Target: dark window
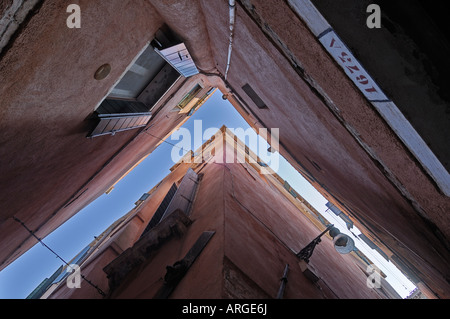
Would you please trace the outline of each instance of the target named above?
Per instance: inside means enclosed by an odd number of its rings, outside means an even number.
[[[151,195],[148,193],[144,193],[139,200],[144,201]]]
[[[155,40],[152,44],[148,45],[119,81],[114,87],[106,98],[96,110],[93,119],[97,120],[96,125],[87,137],[94,137],[106,135],[129,130],[146,126],[151,118],[151,111],[155,105],[181,76],[165,59],[157,48],[154,48]],[[162,38],[162,42],[167,46],[171,47],[177,43],[171,35],[170,29],[166,29],[158,31],[158,36]],[[183,51],[183,59],[189,54]]]
[[[329,202],[327,202],[326,205],[330,211],[331,210],[336,216],[338,216],[343,212],[340,209],[331,203]]]
[[[150,194],[148,193],[144,193],[139,200],[135,202],[136,207],[137,206],[144,202],[146,200],[150,197]]]
[[[178,103],[177,107],[181,109],[183,109],[193,99],[202,89],[202,88],[198,83],[191,91],[184,96],[182,100]]]
[[[141,236],[142,236],[158,224],[160,221],[165,212],[173,198],[177,190],[177,187],[175,183],[174,183],[168,192],[158,208],[155,212],[152,218],[144,231]]]
[[[252,100],[257,106],[257,107],[261,109],[265,109],[268,108],[267,106],[258,95],[252,88],[249,84],[245,84],[242,88],[244,91]]]
[[[89,135],[89,137],[95,137],[109,134],[114,135],[115,133],[133,129],[146,126],[151,117],[151,114],[145,104],[137,101],[114,99],[110,99],[108,98],[102,102],[95,112],[96,117],[98,121],[97,125],[93,131]]]
[[[109,97],[114,98],[136,99],[144,90],[147,86],[157,75],[161,71],[167,62],[162,58],[158,54],[150,44],[138,58],[115,86],[109,95]]]
[[[146,113],[122,114],[99,114],[98,117],[99,122],[95,128],[89,136],[90,137],[95,137],[109,134],[114,135],[115,133],[129,130],[137,128],[146,126],[151,117],[151,112],[144,112]]]
[[[295,191],[290,185],[287,181],[286,182],[285,180],[284,187],[292,196],[296,198],[297,197],[297,193]]]
[[[260,161],[260,162],[257,163],[262,167],[268,167],[268,164],[265,163]]]

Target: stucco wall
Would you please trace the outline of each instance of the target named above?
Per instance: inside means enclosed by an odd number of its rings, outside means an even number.
[[[240,164],[209,164],[200,171],[203,175],[190,216],[193,221],[182,238],[175,238],[160,247],[153,257],[130,274],[111,296],[115,298],[152,298],[162,285],[167,265],[171,265],[183,257],[203,231],[215,231],[215,234],[175,289],[169,298],[276,298],[281,278],[286,262],[290,265],[289,280],[284,298],[379,298],[378,293],[366,287],[366,277],[356,264],[351,255],[339,255],[334,249],[332,242],[327,238],[317,247],[310,264],[321,279],[319,283],[323,290],[312,283],[303,275],[294,252],[301,249],[321,232],[304,216],[299,212],[293,204],[276,189],[258,177],[256,181]]]

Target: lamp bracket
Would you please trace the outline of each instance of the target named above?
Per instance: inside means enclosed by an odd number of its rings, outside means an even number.
[[[329,225],[322,233],[313,240],[305,247],[298,253],[295,255],[299,258],[303,260],[307,263],[309,263],[309,260],[312,255],[315,248],[321,241],[321,237],[328,231],[335,226],[333,225]]]

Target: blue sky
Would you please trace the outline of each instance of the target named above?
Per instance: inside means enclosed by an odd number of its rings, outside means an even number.
[[[108,195],[104,194],[44,239],[45,243],[67,261],[71,260],[78,253],[116,220],[124,215],[134,207],[134,203],[168,174],[174,163],[171,157],[173,146],[167,143],[163,143],[139,165],[116,185],[114,190]],[[47,277],[51,276],[63,263],[53,254],[40,244],[37,244],[0,273],[0,299],[23,299]],[[194,120],[202,120],[203,131],[212,127],[219,128],[224,125],[230,128],[249,128],[249,126],[229,102],[222,100],[219,90],[182,126],[193,132]],[[341,224],[342,220],[326,212],[326,200],[291,166],[282,157],[278,174],[289,182],[292,187],[331,222],[335,224],[342,232],[346,231],[345,224]],[[402,296],[406,296],[413,287],[396,268],[386,262],[378,253],[355,239],[357,247],[374,261],[379,261],[380,267],[393,282],[394,287],[398,286]],[[351,229],[354,233],[359,234],[359,230]],[[177,141],[168,140],[172,144],[177,144]],[[283,133],[280,128],[281,139]],[[100,138],[112,138],[108,136]]]
[[[148,191],[167,175],[174,163],[171,158],[171,154],[173,146],[167,143],[163,143],[139,165],[116,185],[113,191],[108,195],[104,194],[42,240],[53,250],[61,256],[64,260],[69,261],[94,239],[94,236],[98,236],[116,220],[121,217],[133,208],[136,201],[140,198],[142,194]],[[39,243],[31,249],[6,268],[0,272],[0,299],[19,299],[24,298],[47,277],[51,276],[63,263],[58,258]],[[193,132],[194,120],[202,120],[203,129],[214,127],[220,128],[224,124],[230,127],[249,127],[234,108],[226,101],[222,100],[219,90],[183,125]],[[178,142],[169,140],[173,145]],[[99,138],[113,138],[108,136]]]

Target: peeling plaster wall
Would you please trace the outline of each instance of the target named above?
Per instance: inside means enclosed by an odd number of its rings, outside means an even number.
[[[7,46],[9,42],[21,25],[23,23],[24,23],[28,15],[42,0],[4,0],[0,5],[0,54],[2,53],[3,49]]]

